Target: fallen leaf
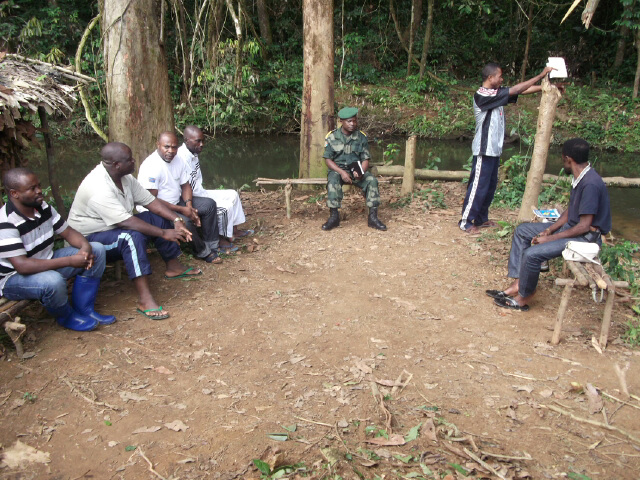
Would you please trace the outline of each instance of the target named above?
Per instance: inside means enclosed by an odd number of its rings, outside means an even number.
[[[380,380],[376,379],[375,381],[376,383],[381,385],[390,387],[399,386],[396,382],[392,380],[388,380],[384,379]]]
[[[419,423],[419,424],[411,428],[410,430],[404,438],[405,441],[408,442],[412,441],[418,438],[420,432],[420,428],[422,425],[422,423]]]
[[[331,466],[335,465],[342,457],[342,455],[340,451],[336,449],[326,448],[319,449],[329,464]]]
[[[423,427],[422,432],[426,438],[432,441],[437,443],[438,441],[436,432],[436,427],[433,421],[433,419],[429,418],[424,424],[424,429]]]
[[[363,372],[363,373],[368,374],[372,373],[372,369],[362,361],[360,360],[355,362],[355,364],[357,368]]]
[[[515,386],[517,392],[518,391],[527,391],[525,392],[530,393],[533,391],[533,387],[529,385],[524,385],[520,386]]]
[[[393,434],[388,437],[390,438],[378,437],[365,440],[365,442],[370,444],[382,446],[400,446],[406,444],[406,442],[403,436],[398,434]]]
[[[603,401],[596,389],[590,383],[586,383],[585,393],[588,399],[588,404],[589,411],[592,415],[601,411],[603,407]]]
[[[187,458],[182,460],[181,460],[176,463],[180,464],[195,463],[196,460],[193,458]]]
[[[169,375],[173,374],[174,373],[170,370],[163,366],[159,366],[159,367],[154,368],[154,372],[155,371],[159,373]]]
[[[593,347],[595,348],[598,353],[602,355],[603,353],[603,352],[595,336],[592,336],[591,342]]]
[[[549,388],[547,388],[540,391],[539,394],[541,396],[544,398],[549,398],[553,395],[553,391]]]
[[[180,431],[186,431],[189,427],[186,425],[180,420],[176,420],[172,422],[164,424],[165,427],[169,429],[177,432]]]
[[[153,433],[154,433],[160,430],[162,428],[159,426],[154,426],[150,427],[142,427],[137,429],[132,432],[132,434]]]
[[[2,463],[8,467],[14,469],[24,467],[28,464],[33,463],[41,463],[46,464],[50,462],[50,453],[41,451],[19,441],[16,441],[16,443],[3,451],[2,458]]]
[[[288,434],[284,433],[269,433],[271,434],[267,434],[267,437],[273,440],[278,441],[287,441],[289,438]]]
[[[128,402],[130,400],[138,402],[141,401],[146,401],[147,399],[146,397],[138,395],[134,393],[125,391],[122,391],[118,393],[120,397],[124,402]]]

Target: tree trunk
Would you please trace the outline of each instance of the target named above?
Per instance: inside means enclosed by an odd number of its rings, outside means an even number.
[[[180,51],[180,56],[178,57],[181,61],[182,78],[183,84],[180,101],[183,103],[188,103],[188,95],[190,88],[189,84],[191,77],[191,59],[187,52],[188,46],[187,37],[186,14],[185,8],[183,2],[180,0],[172,0],[172,4],[174,12],[177,34],[177,41]]]
[[[640,29],[636,31],[636,35],[635,44],[637,51],[637,65],[635,77],[634,82],[632,98],[634,99],[637,98],[640,84]]]
[[[207,58],[209,66],[213,71],[217,65],[217,48],[221,33],[224,20],[222,16],[223,7],[225,3],[224,0],[211,0],[210,5],[210,9],[208,19],[206,40],[207,38]]]
[[[137,165],[154,150],[158,134],[164,131],[174,131],[173,107],[170,94],[166,56],[160,36],[160,16],[161,6],[159,0],[106,0],[102,5],[102,26],[104,42],[104,60],[108,101],[109,121],[109,140],[123,142],[130,147]]]
[[[626,45],[626,39],[629,34],[629,27],[626,25],[622,25],[620,28],[620,37],[617,44],[617,49],[615,58],[613,66],[615,68],[620,68],[624,60],[624,56]],[[624,12],[621,18],[626,18],[629,14],[633,5],[630,3],[624,5]]]
[[[432,32],[433,20],[433,14],[434,0],[428,0],[427,21],[424,40],[422,54],[420,64],[419,77],[421,81],[425,72],[428,54],[429,51]]]
[[[240,2],[238,2],[238,12],[236,13],[233,7],[231,0],[226,0],[226,4],[233,21],[237,38],[236,59],[236,67],[234,77],[234,87],[237,89],[241,88],[242,82],[242,49],[243,45],[242,20],[242,8]]]
[[[415,32],[414,23],[415,19],[416,7],[416,2],[421,4],[422,0],[412,0],[411,13],[411,19],[409,27],[409,45],[407,67],[407,78],[410,74],[411,70],[411,64],[413,56],[413,48]]]
[[[527,221],[531,218],[532,211],[532,207],[537,207],[549,148],[553,124],[555,116],[557,103],[561,97],[561,94],[557,87],[553,86],[546,76],[542,81],[542,97],[540,103],[537,127],[531,163],[527,177],[526,185],[518,218],[519,223]]]
[[[272,39],[272,33],[271,33],[269,17],[266,5],[266,0],[257,0],[257,6],[259,23],[260,33],[262,38],[267,46],[271,46],[273,42]]]
[[[63,200],[59,190],[59,186],[57,178],[57,174],[55,164],[55,155],[48,122],[47,114],[45,108],[42,106],[38,106],[38,113],[41,124],[41,131],[43,135],[47,160],[48,174],[52,194],[56,203],[56,209],[61,216],[66,219],[67,215]]]
[[[334,108],[334,75],[333,0],[303,0],[303,54],[304,58],[301,127],[299,178],[306,178],[317,177],[326,175],[326,166],[322,156],[324,149],[324,140],[327,133],[335,127]]]
[[[587,3],[583,12],[581,16],[581,19],[586,29],[590,28],[589,27],[595,11],[598,5],[600,0],[587,0]]]
[[[533,16],[534,10],[534,5],[531,1],[529,8],[527,23],[527,33],[526,44],[521,69],[520,82],[524,82],[526,78],[526,73],[532,35]]]

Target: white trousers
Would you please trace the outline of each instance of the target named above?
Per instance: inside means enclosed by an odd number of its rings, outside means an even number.
[[[217,205],[218,222],[220,235],[229,238],[233,237],[233,227],[241,224],[246,221],[238,191],[229,189],[227,190],[206,190],[207,195],[215,201]]]

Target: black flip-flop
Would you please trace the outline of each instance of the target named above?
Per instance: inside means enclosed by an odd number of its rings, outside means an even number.
[[[490,297],[495,299],[509,297],[504,291],[496,290],[486,290],[485,293]]]
[[[503,308],[505,308],[520,311],[528,311],[530,306],[526,305],[520,306],[515,299],[507,296],[502,298],[494,298],[494,304]]]

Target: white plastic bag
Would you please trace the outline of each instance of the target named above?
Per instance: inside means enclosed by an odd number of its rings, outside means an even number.
[[[599,245],[596,243],[592,243],[573,241],[569,241],[562,253],[563,258],[566,260],[579,262],[600,264],[598,257],[600,249]]]

